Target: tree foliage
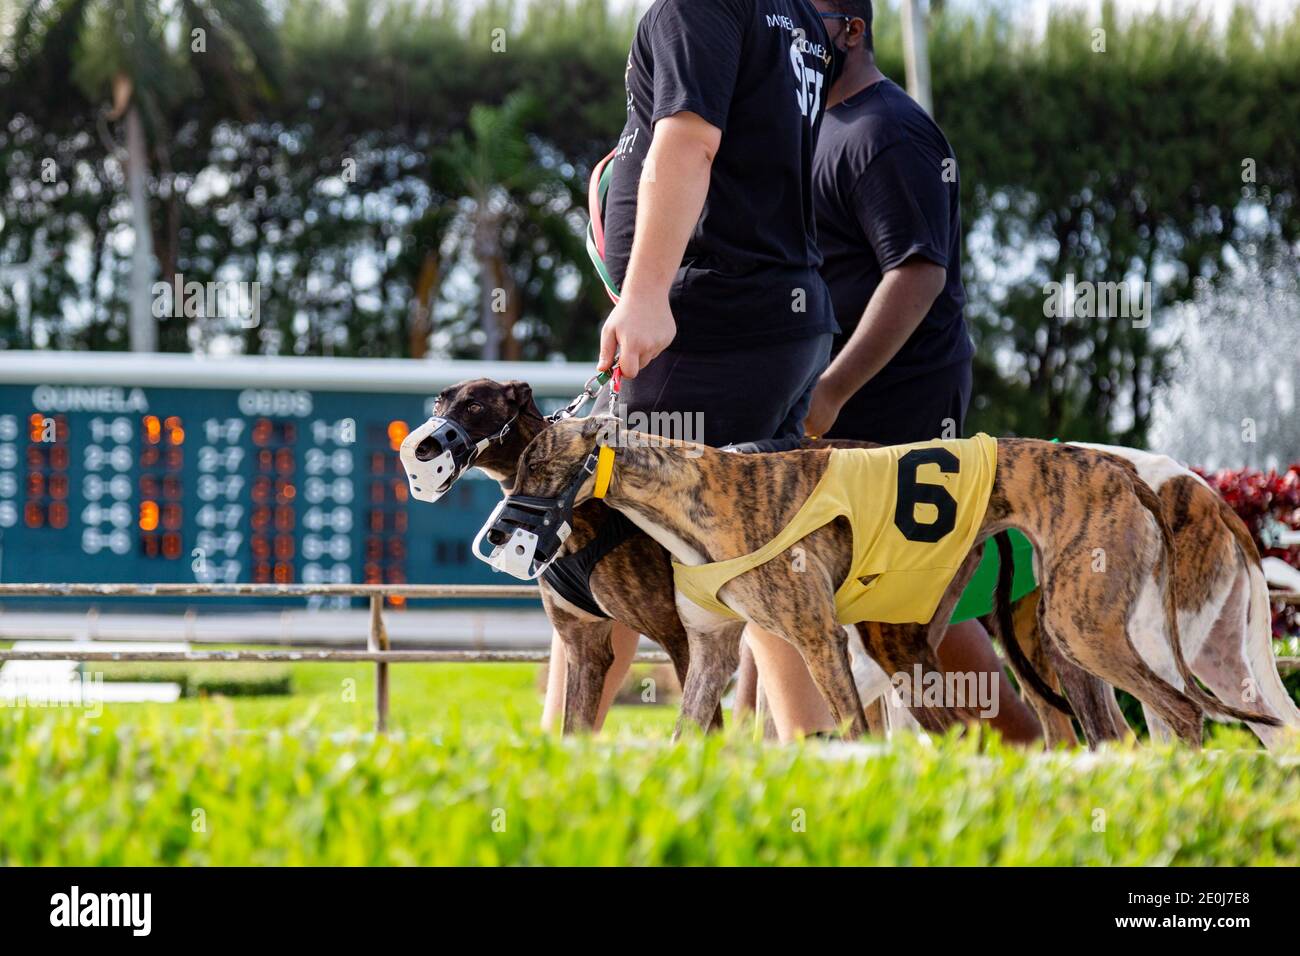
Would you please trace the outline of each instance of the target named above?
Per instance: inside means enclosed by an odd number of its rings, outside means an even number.
[[[500,256],[512,289],[508,350],[527,358],[591,358],[604,309],[599,286],[582,253],[586,175],[616,140],[624,119],[623,72],[636,14],[604,0],[464,5],[443,0],[300,0],[275,7],[269,24],[277,55],[239,97],[216,95],[206,83],[207,69],[184,72],[159,101],[168,160],[151,181],[159,235],[174,228],[174,270],[193,280],[256,279],[262,286],[262,327],[251,331],[207,321],[169,330],[163,347],[178,349],[239,339],[246,350],[367,355],[477,354],[483,306],[471,228],[484,211],[500,216]],[[958,155],[963,187],[969,315],[979,346],[974,424],[996,432],[1141,441],[1177,344],[1161,334],[1163,312],[1257,256],[1285,254],[1299,239],[1300,18],[1266,26],[1244,5],[1218,30],[1199,14],[1155,14],[1124,21],[1109,5],[1095,21],[1080,13],[1053,16],[1041,36],[1028,36],[1000,15],[944,9],[930,35],[936,112]],[[11,346],[122,348],[128,249],[120,165],[99,134],[92,53],[72,44],[19,84],[19,28],[9,23],[0,59],[0,343]],[[1149,328],[1121,314],[1079,318],[1044,314],[1047,282],[1149,284],[1156,308]],[[897,20],[883,9],[876,24],[881,68],[902,77]],[[178,25],[197,3],[172,5]],[[256,49],[241,47],[232,56],[260,62]],[[80,0],[54,0],[37,6],[66,8]]]

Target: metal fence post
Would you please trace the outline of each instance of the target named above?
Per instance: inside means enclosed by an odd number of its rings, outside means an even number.
[[[376,733],[383,734],[387,731],[389,712],[389,677],[388,662],[379,660],[376,664]],[[370,596],[370,623],[368,639],[368,647],[372,652],[389,650],[389,638],[383,622],[382,609],[384,597],[378,594]]]

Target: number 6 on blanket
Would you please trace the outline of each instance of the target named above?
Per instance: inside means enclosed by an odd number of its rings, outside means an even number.
[[[960,469],[960,461],[949,451],[940,447],[911,450],[898,461],[897,502],[894,520],[899,530],[908,541],[936,543],[955,528],[958,504],[942,486],[927,484],[917,485],[917,470],[924,464],[936,464],[943,473],[956,474]],[[916,517],[917,504],[930,504],[937,510],[937,519],[928,523],[921,523]]]

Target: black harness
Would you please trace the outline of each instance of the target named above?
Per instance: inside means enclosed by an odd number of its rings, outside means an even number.
[[[611,618],[598,605],[591,590],[590,577],[597,564],[639,530],[622,512],[605,507],[605,516],[591,541],[575,552],[560,556],[542,573],[542,580],[566,601],[594,616],[605,619]]]

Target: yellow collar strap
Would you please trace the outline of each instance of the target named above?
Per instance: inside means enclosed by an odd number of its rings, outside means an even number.
[[[613,446],[601,445],[598,452],[598,460],[595,475],[595,485],[593,494],[595,498],[600,499],[604,498],[609,488],[612,477],[615,455]]]

